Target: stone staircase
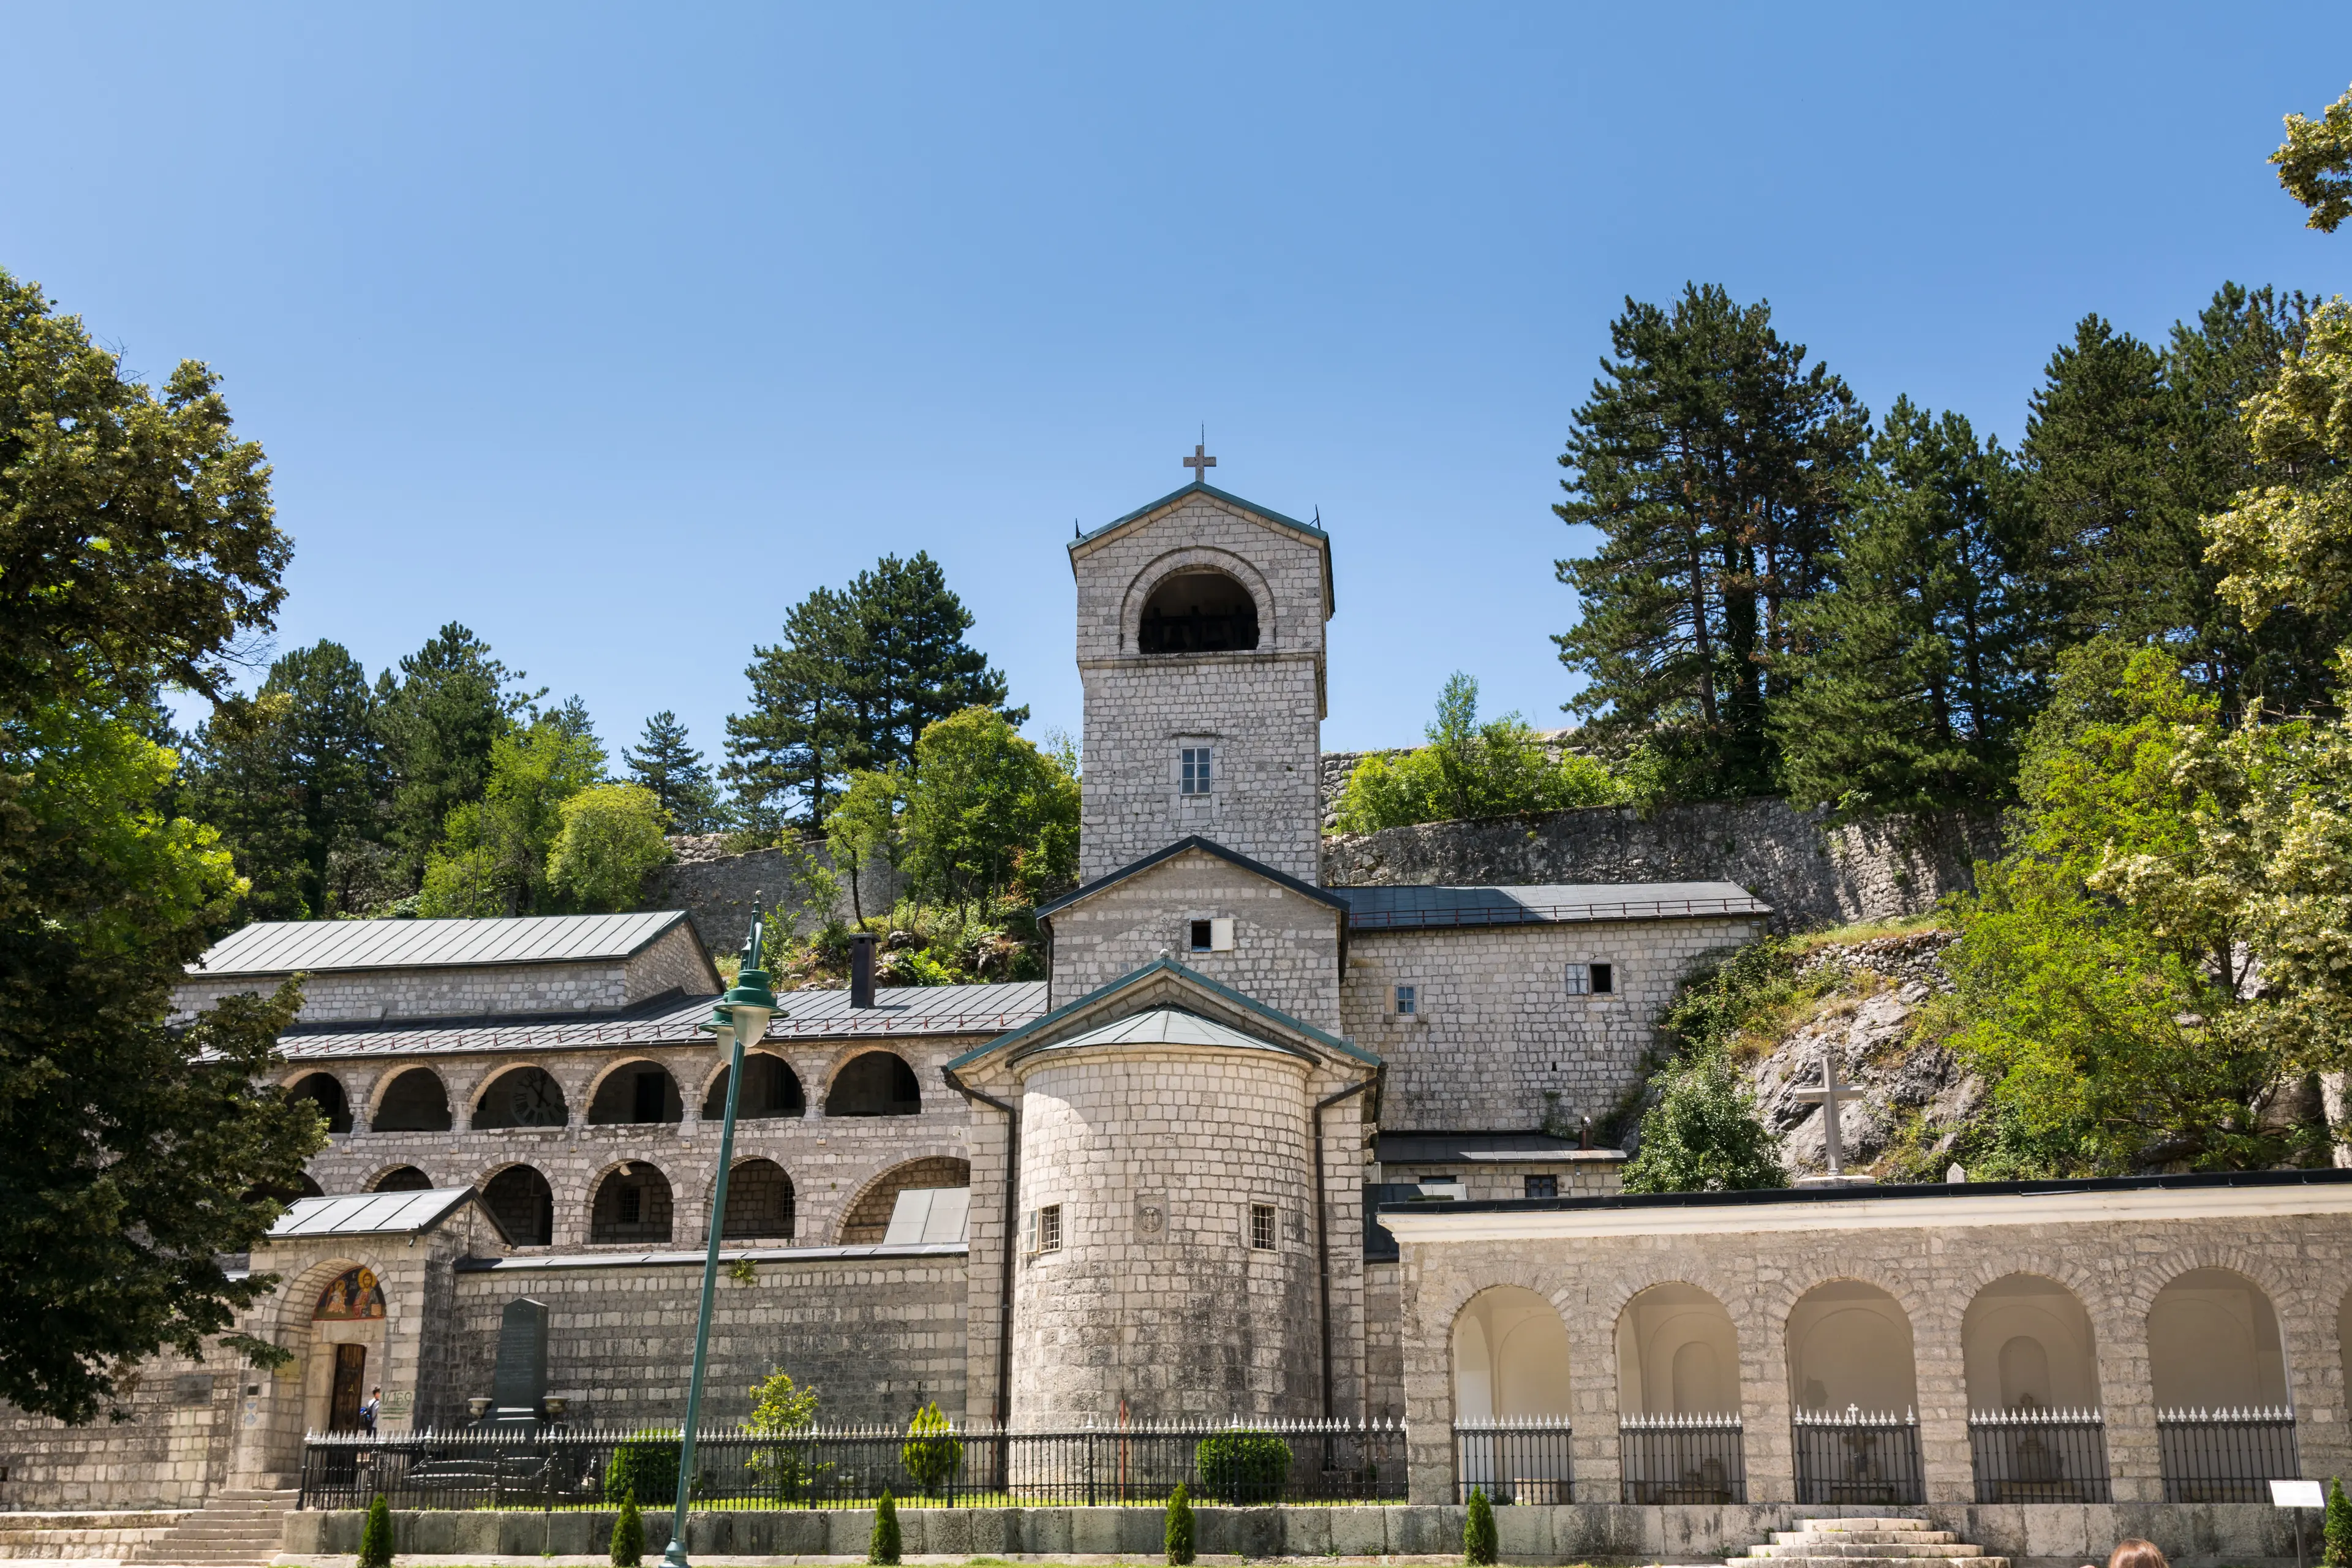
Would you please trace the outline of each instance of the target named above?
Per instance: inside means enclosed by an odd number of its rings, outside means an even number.
[[[2009,1558],[1987,1555],[1979,1546],[1959,1542],[1954,1532],[1930,1528],[1924,1519],[1895,1517],[1838,1517],[1804,1520],[1800,1530],[1773,1532],[1770,1542],[1751,1548],[1747,1554],[1727,1559],[1726,1568],[1926,1568],[1933,1561],[1965,1560],[1968,1568],[2010,1568]]]
[[[142,1544],[124,1561],[137,1564],[253,1565],[267,1563],[281,1551],[285,1515],[293,1509],[298,1493],[290,1490],[223,1490],[211,1495],[203,1510],[183,1515],[165,1535]]]
[[[152,1542],[166,1537],[189,1510],[108,1510],[47,1512],[0,1512],[0,1560],[36,1559],[48,1560],[79,1559],[121,1561]]]

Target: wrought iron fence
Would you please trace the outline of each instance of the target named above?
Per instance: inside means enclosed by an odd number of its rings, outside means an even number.
[[[1570,1424],[1567,1417],[1523,1417],[1457,1423],[1454,1428],[1456,1500],[1466,1503],[1473,1489],[1482,1490],[1492,1502],[1525,1504],[1568,1503],[1573,1501]]]
[[[2028,1408],[2012,1410],[1970,1411],[1969,1420],[1977,1502],[1980,1503],[2105,1503],[2112,1500],[2102,1411]]]
[[[2213,1410],[2158,1410],[2157,1420],[2165,1500],[2168,1502],[2269,1501],[2268,1480],[2301,1479],[2293,1410],[2282,1406]]]
[[[1851,1405],[1844,1413],[1799,1409],[1792,1419],[1796,1491],[1798,1503],[1877,1506],[1917,1504],[1925,1501],[1916,1414],[1866,1413]]]
[[[707,1510],[866,1507],[888,1488],[901,1507],[1162,1503],[1180,1481],[1201,1502],[1402,1502],[1406,1499],[1405,1430],[1401,1423],[1334,1421],[1219,1425],[1181,1423],[1031,1432],[962,1429],[914,1435],[892,1426],[807,1428],[776,1435],[730,1428],[698,1435],[691,1507]],[[668,1507],[676,1492],[681,1435],[677,1427],[606,1430],[552,1427],[530,1435],[470,1429],[375,1435],[315,1433],[306,1438],[298,1507],[361,1509],[380,1494],[399,1509],[615,1508],[631,1489],[642,1507]]]
[[[1747,1502],[1742,1417],[1737,1413],[1672,1415],[1622,1415],[1619,1422],[1622,1473],[1621,1501],[1630,1504],[1714,1504]]]

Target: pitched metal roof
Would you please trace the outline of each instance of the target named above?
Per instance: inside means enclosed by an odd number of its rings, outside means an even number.
[[[476,1197],[475,1189],[467,1186],[420,1191],[343,1194],[298,1199],[269,1230],[270,1241],[283,1241],[313,1237],[409,1234],[430,1229]]]
[[[1158,1007],[1133,1014],[1080,1034],[1034,1047],[1026,1054],[1066,1051],[1108,1045],[1166,1045],[1200,1046],[1296,1055],[1306,1054],[1269,1042],[1188,1010],[1171,1007]]]
[[[629,1046],[708,1045],[712,1037],[701,1027],[710,1014],[716,995],[682,996],[674,993],[625,1010],[600,1015],[536,1018],[494,1017],[326,1025],[297,1029],[280,1037],[279,1048],[289,1059],[546,1051]],[[847,991],[816,990],[780,993],[781,1016],[772,1019],[765,1038],[774,1040],[972,1035],[992,1035],[1027,1024],[1045,1012],[1045,982],[882,989],[873,1008],[851,1008]]]
[[[1130,972],[1003,1036],[970,1048],[945,1064],[950,1071],[957,1070],[1000,1049],[1018,1045],[1025,1037],[1038,1035],[1083,1012],[1098,1007],[1115,996],[1165,974],[1199,987],[1232,1005],[1365,1064],[1381,1067],[1381,1058],[1344,1037],[1329,1034],[1187,966],[1171,957],[1162,957]]]
[[[255,922],[222,940],[188,968],[189,975],[204,977],[509,963],[609,961],[630,957],[688,917],[681,910],[604,915],[548,916],[498,919],[380,920]]]
[[[1082,533],[1068,544],[1075,573],[1076,553],[1093,541],[1194,494],[1202,494],[1284,529],[1298,532],[1321,545],[1322,586],[1324,593],[1324,613],[1327,619],[1336,612],[1336,598],[1328,531],[1317,524],[1301,521],[1210,485],[1198,477],[1191,483],[1092,531]]]
[[[1066,894],[1039,906],[1033,912],[1041,920],[1187,851],[1197,850],[1217,858],[1309,899],[1337,909],[1348,909],[1347,889],[1328,889],[1310,884],[1199,835],[1190,835],[1135,861],[1117,868]]]
[[[1497,886],[1374,886],[1330,888],[1349,908],[1349,930],[1358,931],[1731,916],[1769,916],[1772,908],[1732,881]]]

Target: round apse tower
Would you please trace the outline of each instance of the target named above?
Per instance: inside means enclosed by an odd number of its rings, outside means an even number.
[[[1108,1423],[1124,1407],[1134,1420],[1311,1417],[1318,1413],[1320,1372],[1310,1139],[1313,1057],[1189,1011],[1160,1006],[1012,1056],[1005,1064],[1022,1085],[1021,1225],[1016,1270],[1011,1415],[1015,1426],[1032,1430]]]

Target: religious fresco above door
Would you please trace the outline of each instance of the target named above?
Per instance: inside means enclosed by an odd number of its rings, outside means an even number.
[[[331,1282],[321,1295],[313,1314],[314,1321],[360,1321],[381,1320],[386,1316],[386,1305],[376,1275],[364,1266],[349,1269]]]

